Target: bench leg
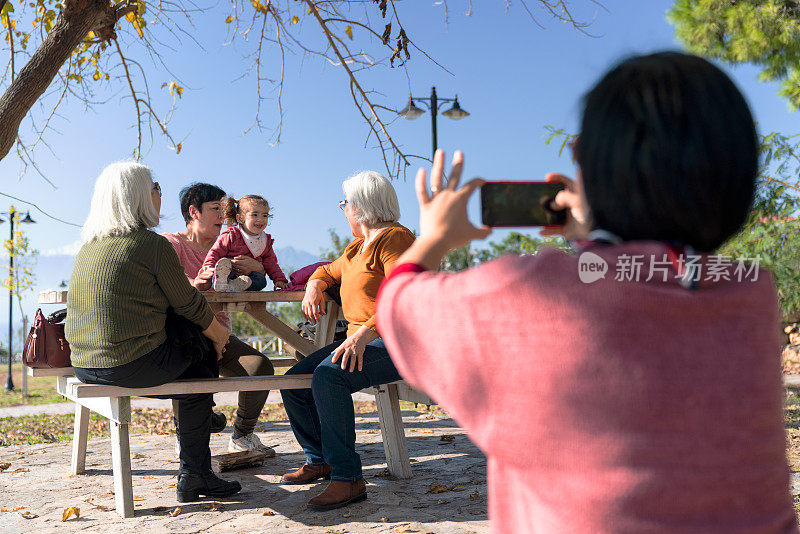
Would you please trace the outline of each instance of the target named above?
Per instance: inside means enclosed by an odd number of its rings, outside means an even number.
[[[397,384],[387,384],[376,387],[376,402],[385,453],[390,474],[401,479],[412,478],[409,455],[400,410]]]
[[[85,463],[87,446],[89,415],[89,409],[82,405],[76,404],[72,455],[71,466],[71,475],[79,475],[85,473]]]
[[[116,510],[123,518],[134,517],[134,509],[132,487],[132,479],[128,423],[121,423],[110,420],[115,500]]]

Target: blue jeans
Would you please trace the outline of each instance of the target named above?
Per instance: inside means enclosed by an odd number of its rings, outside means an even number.
[[[264,274],[254,271],[250,273],[249,272],[248,276],[251,280],[251,286],[245,291],[259,291],[263,290],[266,286],[266,277]],[[228,279],[230,280],[234,279],[238,276],[232,269]]]
[[[326,463],[332,467],[331,480],[351,482],[363,479],[361,460],[355,449],[355,418],[351,394],[364,388],[400,380],[400,376],[394,365],[382,340],[378,338],[367,345],[364,353],[362,371],[342,370],[339,364],[332,363],[332,353],[343,341],[338,341],[319,350],[306,357],[284,374],[313,374],[311,389],[281,390],[284,405],[294,434],[306,455],[308,464],[315,465]]]

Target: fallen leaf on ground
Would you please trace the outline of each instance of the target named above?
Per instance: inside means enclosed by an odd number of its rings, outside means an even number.
[[[28,472],[31,470],[27,468],[19,468],[15,470],[10,472],[11,473],[17,473]]]
[[[373,434],[377,433],[377,430],[372,429],[364,431],[367,434]]]
[[[440,436],[440,441],[447,442],[451,442],[456,439],[454,435],[445,434]]]
[[[412,431],[420,433],[433,433],[433,430],[429,429],[412,429]]]
[[[382,517],[378,520],[381,522],[382,522],[386,523],[390,521],[388,517]]]
[[[419,532],[416,530],[414,530],[407,526],[405,527],[399,527],[394,529],[395,534],[396,533],[410,533]]]
[[[156,506],[153,510],[157,512],[167,510],[167,507],[165,506]]]
[[[475,493],[470,494],[470,498],[473,499],[478,499],[481,497],[480,493],[476,491],[477,492],[473,492]]]
[[[355,417],[355,422],[360,422],[364,420],[364,418],[362,417]]]
[[[144,501],[144,497],[138,496],[133,496],[132,500],[135,501]]]
[[[141,479],[154,479],[157,477],[151,476],[142,476],[137,478]]]
[[[141,459],[146,458],[148,457],[144,454],[140,453],[134,453],[131,458],[134,459]]]
[[[341,529],[335,530],[331,528],[324,530],[325,534],[344,534],[348,532],[344,529]]]
[[[371,453],[376,451],[376,449],[372,448],[368,448],[370,449],[366,449],[362,452],[367,453]]]
[[[220,503],[216,502],[211,502],[213,503],[207,503],[203,505],[204,508],[210,511],[220,511],[224,510],[224,506]]]
[[[388,468],[386,468],[381,471],[375,474],[374,476],[377,477],[388,477],[390,474]]]
[[[106,493],[110,495],[114,495],[114,491],[112,490],[108,490]]]
[[[440,499],[437,503],[439,505],[447,504],[451,502],[451,500],[444,499]]]
[[[262,513],[262,516],[273,516],[277,514],[273,511],[271,510],[267,510]]]
[[[100,505],[95,505],[96,508],[100,510],[105,512],[108,511],[114,511],[115,509],[116,508],[112,506]]]
[[[452,490],[453,488],[444,484],[435,481],[435,482],[431,483],[429,487],[428,493],[436,494]]]
[[[12,508],[0,508],[0,512],[11,512],[16,511],[27,508],[27,506],[22,505],[20,506],[16,506]]]
[[[0,462],[0,471],[4,471],[10,467],[11,465],[11,463],[7,462]]]
[[[169,516],[174,517],[175,517],[181,514],[182,511],[180,507],[176,507],[175,509],[168,513]]]
[[[466,490],[467,488],[463,486],[457,486],[450,488],[450,490],[455,492],[462,491]]]
[[[62,522],[64,522],[74,515],[77,520],[80,516],[80,509],[77,507],[68,507],[63,511],[62,518]]]
[[[176,487],[177,484],[175,483],[171,483],[173,484],[169,484],[167,487],[171,488]]]
[[[25,511],[20,514],[23,518],[28,519],[33,519],[37,517],[38,517],[38,515],[29,511]]]

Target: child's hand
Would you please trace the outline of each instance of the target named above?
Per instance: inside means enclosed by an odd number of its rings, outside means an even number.
[[[274,284],[276,289],[284,290],[285,289],[289,287],[289,283],[285,281],[278,281]]]

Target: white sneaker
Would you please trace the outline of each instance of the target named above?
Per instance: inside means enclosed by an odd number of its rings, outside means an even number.
[[[227,286],[228,286],[226,291],[245,291],[252,285],[252,281],[250,277],[245,275],[241,275],[227,282]]]
[[[230,291],[229,287],[228,278],[232,269],[232,261],[228,258],[222,258],[216,263],[214,270],[214,278],[213,289],[216,291]]]
[[[263,450],[267,455],[267,457],[271,457],[275,456],[275,450],[265,445],[261,442],[257,435],[252,433],[235,439],[232,434],[228,446],[228,452],[242,452],[254,450]]]

